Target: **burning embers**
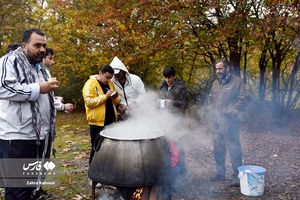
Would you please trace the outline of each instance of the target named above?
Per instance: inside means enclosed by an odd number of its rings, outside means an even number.
[[[157,186],[152,186],[148,187],[145,187],[136,189],[131,198],[131,200],[156,200],[157,188]]]
[[[132,196],[132,200],[141,200],[142,198],[143,188],[139,188],[137,189],[136,189]]]

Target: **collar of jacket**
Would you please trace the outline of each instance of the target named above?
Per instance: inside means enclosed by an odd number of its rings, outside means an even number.
[[[226,84],[230,79],[231,75],[231,73],[228,73],[226,77],[223,79],[219,79],[219,81],[221,84],[222,85]]]

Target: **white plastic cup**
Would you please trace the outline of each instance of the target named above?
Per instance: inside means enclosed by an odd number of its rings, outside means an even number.
[[[55,96],[55,100],[61,102],[62,102],[63,98],[64,97],[59,96]]]
[[[161,100],[160,103],[160,108],[164,108],[165,106],[165,100]]]

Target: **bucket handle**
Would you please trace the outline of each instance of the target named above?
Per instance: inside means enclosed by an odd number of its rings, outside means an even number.
[[[241,171],[238,175],[238,178],[241,179],[245,174],[244,170],[242,173]]]
[[[243,171],[238,174],[238,178],[241,179],[246,173],[253,172],[250,170],[247,170]]]

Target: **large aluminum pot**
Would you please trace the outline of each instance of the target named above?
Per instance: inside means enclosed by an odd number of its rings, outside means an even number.
[[[168,144],[163,136],[162,132],[155,130],[147,130],[142,133],[121,133],[113,129],[109,129],[101,132],[102,139],[97,142],[98,144],[92,161],[89,168],[88,174],[89,178],[96,182],[104,184],[111,185],[118,187],[137,187],[157,185],[166,181],[170,178],[171,166],[168,151]]]

